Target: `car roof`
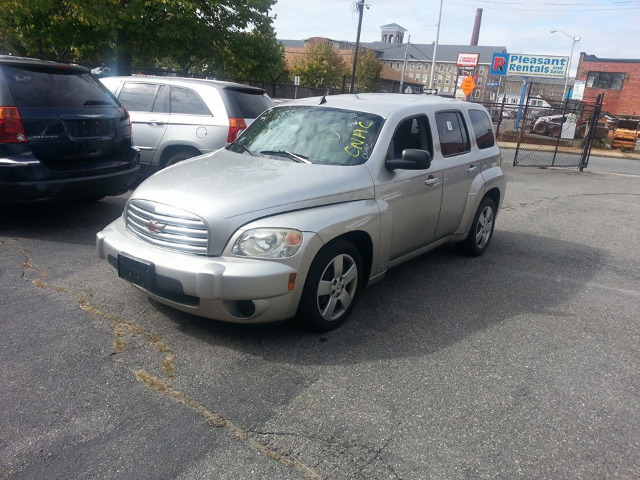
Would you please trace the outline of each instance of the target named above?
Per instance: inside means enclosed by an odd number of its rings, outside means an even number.
[[[77,71],[83,73],[89,73],[89,69],[76,65],[72,65],[51,61],[33,58],[7,55],[0,55],[0,64],[21,66],[33,66],[46,67],[58,69]]]
[[[338,108],[368,112],[387,117],[405,107],[413,107],[419,105],[427,107],[442,109],[453,108],[467,108],[471,106],[477,106],[484,108],[479,104],[471,103],[452,98],[430,95],[387,93],[363,93],[359,94],[345,94],[306,98],[297,100],[287,101],[285,105],[315,105],[323,107]]]
[[[183,77],[161,76],[143,76],[134,75],[130,76],[115,76],[103,78],[106,81],[122,81],[122,80],[139,82],[144,83],[155,83],[160,82],[172,85],[181,86],[197,85],[210,86],[217,88],[234,88],[260,91],[264,92],[264,89],[238,83],[218,80]]]

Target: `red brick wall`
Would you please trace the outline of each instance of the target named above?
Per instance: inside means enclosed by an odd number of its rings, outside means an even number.
[[[634,60],[616,61],[616,59],[599,59],[596,61],[591,61],[585,60],[585,53],[581,52],[577,71],[576,80],[586,81],[589,71],[625,73],[626,75],[621,90],[605,89],[585,88],[583,101],[590,103],[595,102],[596,94],[604,93],[604,101],[603,110],[619,116],[630,115],[640,115],[640,60]],[[587,59],[594,56],[587,55]]]

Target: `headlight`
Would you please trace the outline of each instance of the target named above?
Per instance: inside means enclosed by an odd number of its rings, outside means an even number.
[[[290,257],[296,254],[302,245],[303,236],[301,231],[290,229],[281,229],[261,228],[248,230],[241,235],[236,241],[232,249],[233,254],[239,256],[255,257],[284,258]]]

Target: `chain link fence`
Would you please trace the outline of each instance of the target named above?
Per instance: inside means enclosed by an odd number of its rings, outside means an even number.
[[[596,144],[606,141],[608,130],[605,126],[595,126],[593,130],[589,131],[589,123],[595,113],[595,105],[572,101],[567,101],[555,106],[534,106],[525,101],[522,105],[504,103],[483,103],[491,114],[498,139],[506,159],[515,165],[543,167],[547,166],[568,167],[580,167],[586,138],[591,134]]]

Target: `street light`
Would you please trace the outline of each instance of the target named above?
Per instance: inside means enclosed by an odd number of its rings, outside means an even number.
[[[575,44],[580,41],[581,37],[579,36],[574,36],[567,33],[559,30],[554,29],[549,32],[552,33],[561,33],[568,37],[572,40],[572,44],[571,53],[569,58],[568,67],[565,76],[565,81],[563,93],[563,101],[565,101],[566,91],[567,90],[568,78],[569,77],[572,60]]]

